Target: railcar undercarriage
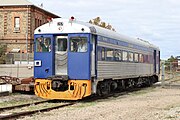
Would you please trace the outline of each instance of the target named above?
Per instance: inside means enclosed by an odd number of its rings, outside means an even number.
[[[92,80],[73,80],[61,79],[61,77],[53,77],[55,78],[41,79],[36,79],[35,86],[35,94],[40,97],[48,99],[56,99],[75,100],[81,99],[88,96],[89,96],[93,94],[92,91],[93,91],[92,87],[93,85]],[[117,90],[120,91],[130,88],[138,88],[143,87],[150,86],[154,83],[158,81],[158,76],[154,75],[155,76],[143,77],[134,78],[124,79],[114,80],[110,79],[106,79],[98,82],[96,88],[97,88],[95,93],[100,96],[106,95],[112,92]]]
[[[106,95],[116,90],[122,90],[130,88],[138,88],[143,87],[150,86],[154,83],[158,81],[158,76],[154,75],[155,76],[141,77],[135,78],[125,79],[115,80],[109,79],[102,81],[98,82],[97,87],[97,95],[102,96],[102,95]]]

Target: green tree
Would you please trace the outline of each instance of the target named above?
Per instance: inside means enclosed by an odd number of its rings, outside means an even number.
[[[172,56],[166,60],[165,63],[166,68],[164,69],[168,70],[172,69],[170,70],[176,70],[176,69],[178,66],[178,61],[177,57]]]
[[[108,23],[108,25],[106,22],[102,21],[100,17],[97,17],[89,21],[89,23],[102,27],[110,30],[114,31],[116,30],[112,27],[113,26]]]

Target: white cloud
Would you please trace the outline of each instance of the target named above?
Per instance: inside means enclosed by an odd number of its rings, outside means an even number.
[[[160,47],[162,52],[161,57],[164,58],[170,57],[172,55],[177,56],[175,55],[180,55],[179,41],[180,35],[180,1],[176,0],[87,0],[59,0],[61,1],[53,0],[49,1],[41,0],[29,0],[36,4],[40,4],[43,3],[45,8],[63,17],[68,18],[71,16],[75,16],[79,20],[88,21],[93,18],[99,16],[105,21],[113,25],[116,31],[120,32],[124,34],[141,38],[146,39]]]

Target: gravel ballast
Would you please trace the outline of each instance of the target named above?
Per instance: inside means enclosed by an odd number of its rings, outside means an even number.
[[[80,102],[75,105],[68,107],[63,108],[50,111],[51,112],[39,113],[30,117],[26,117],[22,119],[27,120],[35,119],[42,120],[48,119],[51,120],[180,120],[180,89],[167,89],[159,87],[153,88],[155,87],[150,87],[152,88],[147,88],[137,91],[120,95],[115,96],[117,97],[111,97],[109,98],[96,101],[88,102]]]

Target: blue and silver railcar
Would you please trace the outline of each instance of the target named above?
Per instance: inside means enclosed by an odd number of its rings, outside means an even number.
[[[144,40],[131,38],[106,29],[88,23],[77,21],[74,19],[66,19],[58,18],[52,20],[52,21],[41,26],[36,29],[34,37],[35,38],[34,69],[34,76],[36,80],[35,85],[35,94],[43,98],[50,99],[60,99],[75,100],[95,94],[103,95],[104,94],[108,94],[112,90],[119,88],[122,88],[136,86],[140,86],[154,83],[158,80],[159,70],[160,51],[158,47],[155,46]]]

